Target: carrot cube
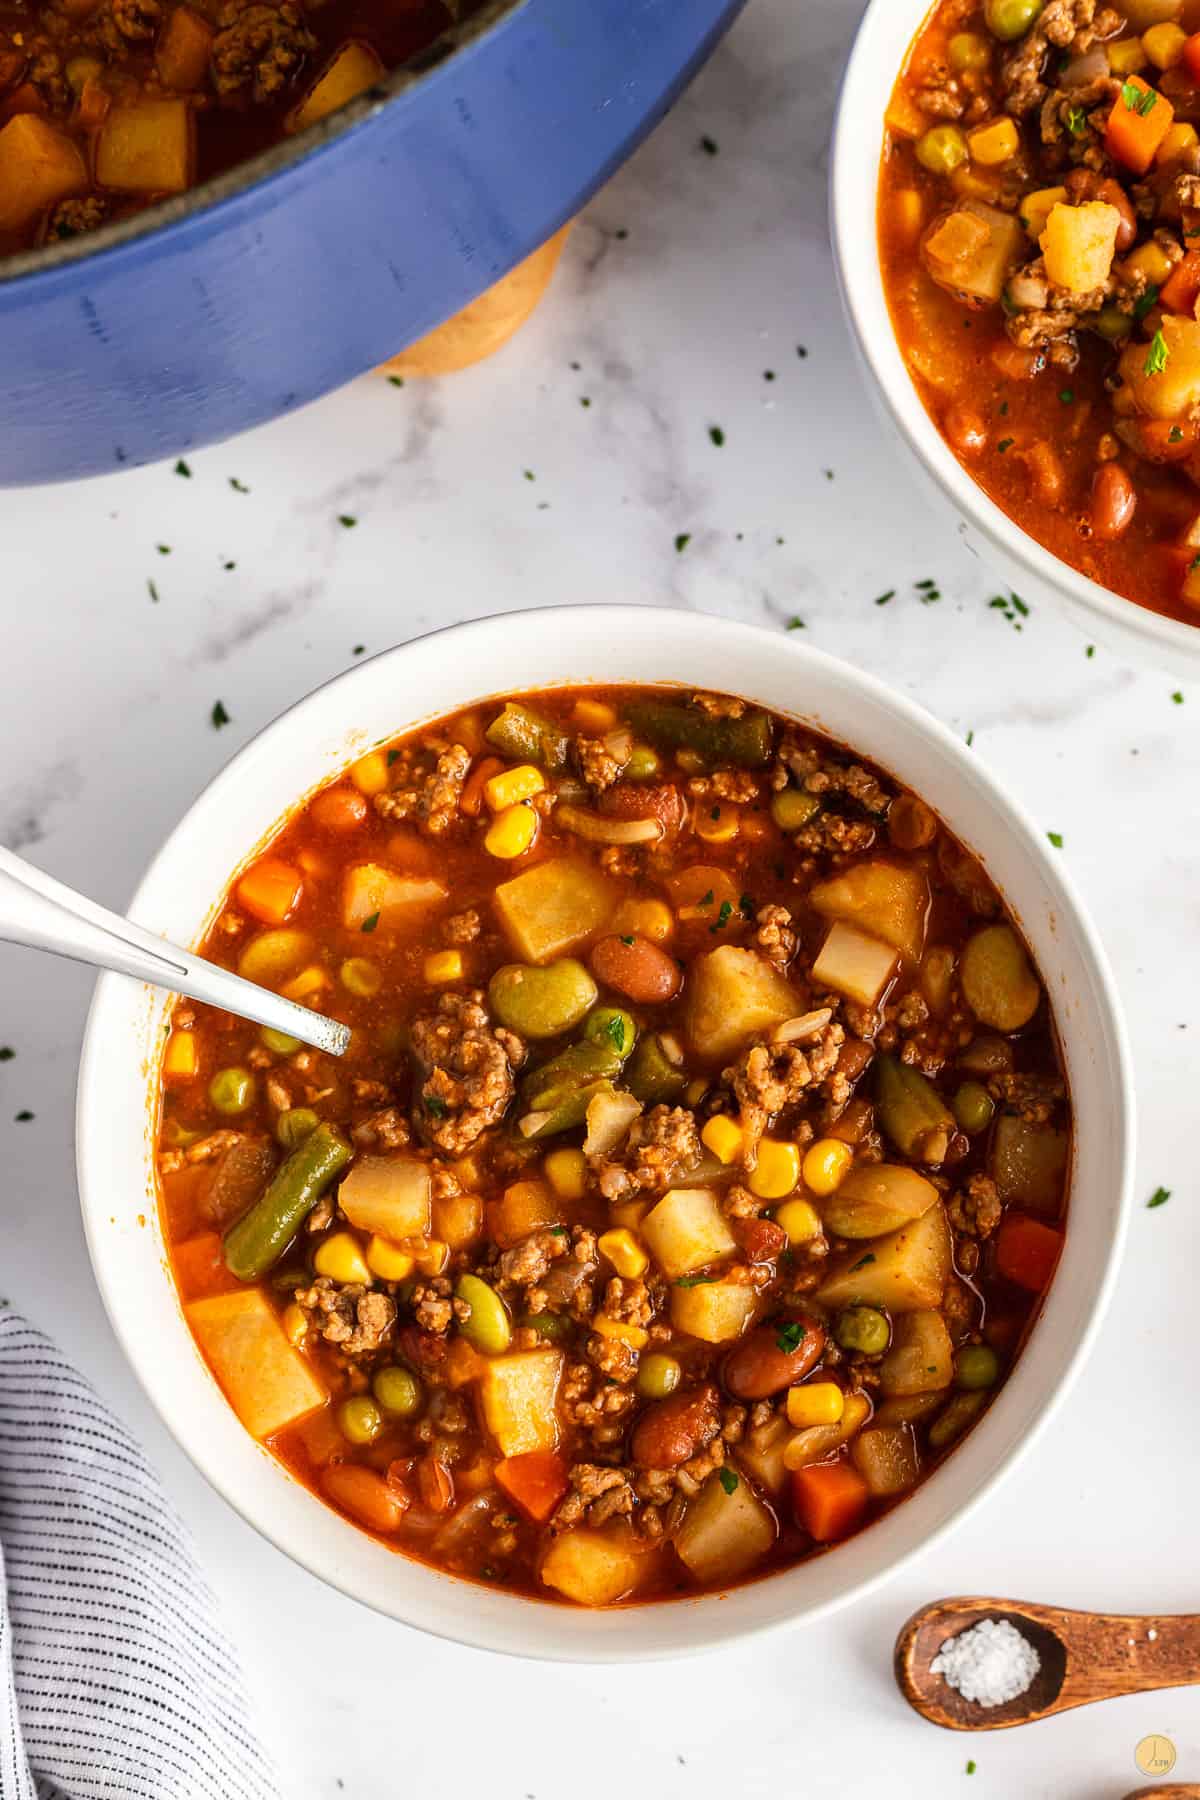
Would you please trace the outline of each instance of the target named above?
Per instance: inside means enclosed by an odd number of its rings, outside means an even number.
[[[565,1464],[560,1456],[551,1451],[533,1451],[501,1460],[496,1464],[494,1472],[497,1483],[531,1519],[540,1524],[549,1519],[566,1490],[568,1484]]]
[[[1039,1293],[1048,1285],[1062,1248],[1062,1233],[1024,1214],[1012,1212],[1004,1217],[997,1233],[995,1257],[997,1273],[1030,1292]]]
[[[283,925],[299,903],[303,888],[302,877],[296,869],[278,858],[268,857],[253,866],[238,882],[237,895],[239,904],[255,918],[268,925]]]
[[[849,1534],[861,1521],[869,1499],[869,1490],[866,1482],[856,1469],[846,1461],[808,1465],[792,1473],[793,1504],[798,1520],[818,1544],[832,1542]]]
[[[1170,101],[1136,75],[1130,75],[1124,82],[1109,116],[1106,128],[1105,146],[1109,154],[1137,174],[1145,174],[1173,122],[1174,109]]]

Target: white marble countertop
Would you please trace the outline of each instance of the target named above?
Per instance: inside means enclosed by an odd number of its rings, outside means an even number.
[[[166,831],[231,752],[289,702],[366,652],[476,612],[572,600],[658,600],[779,626],[800,617],[811,642],[884,675],[959,730],[1062,844],[1109,950],[1132,1025],[1143,1141],[1129,1253],[1108,1326],[1072,1400],[1035,1456],[974,1518],[875,1597],[830,1623],[682,1665],[597,1671],[520,1665],[424,1640],[326,1591],[259,1539],[214,1496],[151,1414],[103,1316],[83,1246],[72,1173],[72,1098],[90,979],[78,968],[0,946],[0,1100],[5,1293],[60,1339],[141,1435],[191,1526],[232,1617],[288,1796],[376,1798],[409,1788],[456,1796],[485,1776],[490,1800],[601,1800],[619,1776],[658,1796],[797,1795],[844,1800],[963,1791],[975,1796],[1112,1800],[1141,1784],[1132,1755],[1144,1733],[1167,1732],[1179,1747],[1178,1779],[1200,1778],[1200,1694],[1129,1699],[1024,1731],[969,1739],[939,1733],[909,1715],[890,1680],[890,1643],[910,1609],[940,1593],[991,1592],[1115,1610],[1196,1609],[1195,1278],[1200,1249],[1194,1142],[1200,957],[1200,692],[1120,665],[1040,607],[1018,632],[987,602],[995,591],[881,436],[849,353],[825,237],[825,150],[839,73],[860,7],[855,0],[756,0],[672,116],[581,220],[548,301],[522,337],[492,363],[433,386],[365,379],[287,422],[190,458],[190,479],[166,465],[74,487],[1,496],[7,650],[0,732],[0,841],[118,908]],[[913,583],[934,576],[943,598],[922,606]],[[609,1756],[573,1748],[598,1725]],[[475,1723],[469,1752],[456,1721],[465,1703]],[[1145,1210],[1159,1184],[1171,1202]]]

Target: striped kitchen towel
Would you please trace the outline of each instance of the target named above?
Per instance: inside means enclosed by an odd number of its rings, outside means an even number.
[[[199,1570],[188,1537],[136,1442],[47,1338],[0,1302],[0,1800],[277,1800],[276,1780],[251,1723],[238,1662],[218,1623],[214,1597]]]

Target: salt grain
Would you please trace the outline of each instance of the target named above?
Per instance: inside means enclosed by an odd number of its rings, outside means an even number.
[[[1028,1690],[1040,1668],[1040,1657],[1035,1647],[1009,1621],[983,1619],[971,1628],[944,1642],[930,1664],[931,1673],[942,1675],[946,1682],[966,1699],[986,1708],[995,1707],[1017,1698]]]

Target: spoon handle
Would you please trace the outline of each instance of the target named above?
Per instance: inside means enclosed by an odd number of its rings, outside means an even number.
[[[1200,1683],[1200,1615],[1116,1615],[1026,1608],[1056,1630],[1068,1650],[1060,1706],[1071,1707],[1118,1695]]]
[[[275,1029],[332,1054],[341,1055],[349,1044],[350,1028],[258,986],[164,940],[92,902],[0,846],[0,938],[129,976],[198,1000]]]

